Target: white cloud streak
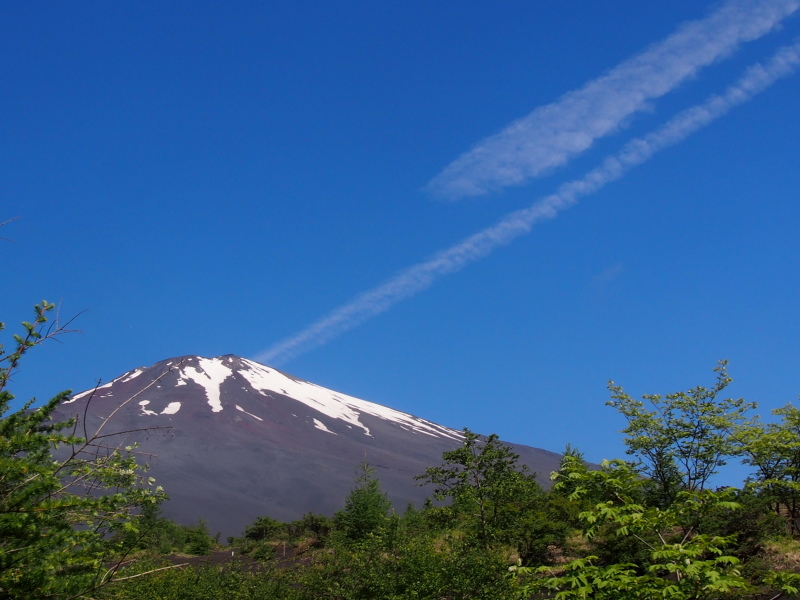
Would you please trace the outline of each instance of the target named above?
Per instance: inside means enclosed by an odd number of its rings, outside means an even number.
[[[383,284],[358,296],[293,336],[279,342],[255,357],[258,362],[279,365],[298,355],[321,345],[371,318],[384,312],[397,303],[426,289],[442,276],[459,271],[469,264],[486,256],[496,249],[529,232],[536,223],[555,217],[558,213],[575,204],[579,198],[596,192],[609,183],[618,179],[632,168],[645,162],[658,152],[679,142],[767,88],[779,78],[789,75],[800,66],[800,40],[783,47],[766,62],[753,65],[745,71],[744,75],[722,94],[712,96],[702,103],[680,112],[661,127],[646,135],[628,142],[621,151],[608,157],[597,167],[581,178],[562,184],[555,193],[536,201],[527,208],[510,213],[495,224],[440,252],[430,259],[403,270]]]
[[[754,40],[770,32],[785,18],[800,8],[799,0],[730,0],[704,19],[686,23],[664,40],[617,66],[604,75],[561,97],[558,101],[537,108],[527,116],[516,121],[498,133],[485,139],[449,165],[426,186],[426,192],[452,200],[489,193],[508,186],[518,186],[561,165],[590,147],[598,139],[616,131],[628,117],[645,109],[650,101],[665,95],[701,69],[732,53],[741,43]]]

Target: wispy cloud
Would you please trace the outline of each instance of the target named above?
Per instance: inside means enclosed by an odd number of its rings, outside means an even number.
[[[800,7],[799,0],[730,0],[704,19],[686,23],[669,37],[614,68],[606,74],[567,94],[554,103],[537,108],[527,116],[514,122],[499,133],[485,139],[449,165],[426,186],[426,190],[435,195],[452,199],[485,194],[509,186],[519,185],[565,163],[588,148],[598,139],[615,131],[631,115],[643,110],[651,100],[663,96],[700,70],[734,51],[740,44],[763,36]]]
[[[575,204],[578,199],[598,191],[607,184],[622,177],[628,170],[647,161],[657,152],[681,141],[765,89],[778,79],[791,73],[800,65],[800,40],[791,45],[783,47],[765,63],[751,66],[742,77],[722,94],[712,96],[702,103],[682,111],[657,130],[627,143],[621,151],[608,157],[597,167],[578,179],[563,184],[555,193],[536,201],[527,208],[510,213],[494,225],[469,237],[429,259],[402,271],[381,285],[358,296],[298,333],[278,343],[255,357],[257,361],[278,365],[300,354],[325,343],[348,330],[385,311],[397,303],[426,289],[442,276],[459,271],[467,265],[486,256],[494,250],[529,232],[536,223],[554,217],[561,211]]]
[[[606,268],[591,279],[591,284],[596,287],[603,287],[621,275],[623,271],[623,267],[620,263]]]

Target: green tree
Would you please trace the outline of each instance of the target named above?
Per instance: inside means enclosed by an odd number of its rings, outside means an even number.
[[[188,526],[184,527],[186,544],[185,548],[188,553],[195,555],[208,555],[215,543],[215,539],[211,536],[206,522],[201,518],[196,525]]]
[[[736,437],[744,456],[743,462],[755,468],[748,487],[757,491],[762,498],[769,502],[773,511],[786,517],[789,530],[794,535],[800,534],[800,409],[789,404],[783,407],[773,410],[773,415],[780,417],[780,422],[765,424],[760,422],[748,423],[737,428]]]
[[[425,473],[415,478],[424,484],[434,484],[434,499],[452,502],[445,510],[457,518],[466,518],[468,524],[483,547],[488,548],[497,542],[507,541],[508,531],[517,523],[520,507],[518,502],[539,490],[533,476],[527,473],[526,467],[517,464],[518,456],[494,434],[484,438],[465,428],[463,444],[459,448],[443,452],[443,465],[426,469]]]
[[[355,479],[356,485],[347,496],[344,509],[337,512],[334,518],[334,525],[338,533],[348,542],[358,542],[379,531],[386,526],[391,505],[389,500],[381,489],[379,480],[375,477],[375,469],[365,461],[358,466]]]
[[[35,321],[23,323],[24,334],[14,336],[14,344],[8,352],[0,345],[0,517],[0,598],[73,598],[114,579],[119,563],[114,561],[124,551],[123,542],[126,536],[112,534],[136,529],[136,514],[139,509],[158,503],[165,496],[159,488],[154,488],[152,479],[146,479],[129,448],[114,447],[109,435],[84,437],[76,435],[76,421],[53,422],[50,415],[69,394],[63,391],[39,408],[33,408],[34,398],[16,412],[9,412],[13,396],[6,388],[23,355],[39,343],[67,331],[57,324],[46,330],[47,313],[55,307],[44,301],[35,307]],[[60,448],[62,452],[55,457],[53,451]]]
[[[289,539],[293,541],[298,539],[302,536],[311,536],[318,543],[323,543],[329,534],[332,527],[332,520],[328,517],[324,515],[308,512],[300,519],[291,522],[286,525],[286,528]]]
[[[733,430],[750,422],[747,412],[757,406],[742,399],[723,399],[718,397],[731,381],[727,371],[727,361],[721,361],[714,370],[717,374],[716,383],[710,388],[700,387],[665,395],[644,395],[643,399],[651,405],[652,410],[648,410],[644,402],[632,398],[611,381],[607,384],[613,398],[607,404],[615,408],[626,418],[628,425],[623,431],[628,454],[637,458],[641,471],[655,486],[658,501],[665,505],[673,501],[681,490],[692,491],[704,489],[709,480],[728,459],[741,451],[732,434]]]
[[[565,463],[555,480],[557,488],[565,484],[571,491],[570,496],[576,499],[586,496],[601,500],[580,514],[584,535],[589,541],[599,538],[626,538],[641,547],[640,560],[628,561],[603,560],[593,555],[572,560],[557,571],[547,567],[517,570],[521,574],[532,578],[524,585],[527,594],[554,594],[562,600],[592,598],[598,600],[653,600],[657,599],[694,600],[730,597],[751,587],[738,569],[739,559],[727,552],[734,537],[700,533],[696,526],[711,514],[739,509],[739,505],[733,500],[735,490],[679,492],[675,501],[666,507],[647,506],[639,502],[647,482],[625,461],[604,461],[599,470],[589,470],[573,457]]]
[[[255,541],[271,540],[277,536],[282,535],[285,529],[285,523],[267,516],[260,516],[253,523],[245,528],[244,538],[248,540]]]
[[[244,536],[240,538],[228,537],[228,544],[237,546],[241,553],[257,559],[269,559],[275,556],[276,544],[283,544],[284,550],[287,544],[295,545],[296,551],[301,552],[307,549],[324,545],[333,525],[332,519],[326,516],[308,512],[300,519],[289,522],[278,521],[268,516],[260,516],[250,525],[245,528]]]
[[[123,546],[139,550],[144,550],[157,555],[169,554],[174,551],[183,551],[186,544],[186,528],[161,515],[161,507],[157,504],[148,504],[142,506],[136,522],[136,527],[125,530],[122,535]]]

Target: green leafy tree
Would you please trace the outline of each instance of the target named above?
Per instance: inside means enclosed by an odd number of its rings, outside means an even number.
[[[196,525],[188,526],[184,527],[185,535],[185,548],[188,553],[195,555],[205,555],[209,554],[215,543],[215,539],[211,536],[206,522],[201,518]]]
[[[300,519],[291,522],[286,525],[286,529],[290,540],[294,541],[300,538],[309,536],[315,539],[317,543],[323,543],[330,532],[333,525],[332,520],[328,517],[324,515],[308,512]]]
[[[727,361],[721,361],[714,370],[717,374],[716,383],[710,388],[700,387],[665,395],[643,395],[653,410],[648,410],[644,402],[632,398],[611,381],[607,384],[613,398],[607,404],[615,408],[626,418],[628,425],[623,431],[628,454],[636,457],[642,472],[654,485],[658,501],[665,505],[673,501],[680,491],[704,490],[709,480],[728,459],[741,451],[732,434],[733,430],[749,422],[748,411],[755,408],[757,404],[746,402],[742,399],[723,399],[718,397],[731,381],[727,371]]]
[[[183,551],[186,544],[186,528],[162,516],[160,504],[148,504],[142,506],[136,522],[136,527],[127,529],[121,534],[123,546],[132,548],[136,550],[143,550],[156,555],[164,555],[176,551]]]
[[[556,478],[556,486],[568,485],[575,500],[587,496],[602,500],[580,514],[584,536],[591,541],[603,536],[627,538],[642,547],[641,560],[627,562],[605,562],[593,555],[572,560],[557,571],[547,567],[532,569],[521,568],[517,572],[532,578],[524,585],[527,594],[554,594],[560,599],[635,600],[654,599],[693,600],[730,597],[751,587],[738,568],[738,558],[726,552],[734,537],[700,533],[697,525],[712,512],[737,510],[740,506],[733,500],[734,490],[680,492],[674,502],[667,507],[647,506],[639,502],[647,482],[625,461],[604,461],[599,470],[590,470],[573,458],[568,460]]]
[[[0,598],[75,598],[112,580],[120,563],[116,559],[126,550],[123,546],[124,535],[115,537],[111,534],[136,529],[136,514],[140,508],[158,503],[165,496],[159,488],[154,488],[152,479],[146,479],[129,448],[114,446],[110,435],[77,436],[75,421],[53,422],[50,415],[69,394],[63,391],[39,408],[33,408],[33,399],[17,411],[9,413],[13,396],[6,388],[23,355],[40,342],[68,331],[57,324],[46,330],[47,313],[55,307],[45,301],[35,307],[35,321],[23,323],[24,334],[14,336],[14,343],[10,351],[0,346],[0,512]],[[62,454],[53,455],[60,447]]]
[[[508,530],[506,541],[515,547],[521,564],[530,565],[538,565],[547,564],[553,561],[557,553],[565,550],[568,538],[572,530],[570,520],[573,506],[560,495],[546,492],[537,485],[518,501],[517,516]]]
[[[244,538],[253,541],[260,541],[274,539],[278,536],[282,535],[285,529],[285,523],[267,516],[260,516],[253,523],[245,528]]]
[[[465,428],[463,444],[459,448],[443,453],[443,465],[429,468],[423,474],[415,478],[424,484],[434,484],[434,499],[451,502],[444,510],[455,518],[463,518],[483,548],[490,548],[494,543],[508,541],[509,530],[517,524],[521,501],[538,491],[538,486],[525,467],[517,464],[518,456],[494,434],[484,438]]]
[[[587,471],[589,467],[585,461],[583,452],[567,443],[559,465],[559,470],[551,473],[550,480],[559,480],[559,485],[550,490],[550,495],[554,504],[558,504],[562,507],[561,512],[561,520],[570,527],[576,528],[581,525],[577,515],[583,510],[588,509],[592,502],[599,500],[584,493],[579,496],[574,494],[576,488],[579,484],[576,478],[570,478],[570,473]]]
[[[380,483],[375,474],[375,469],[365,461],[358,466],[355,479],[356,485],[347,496],[344,509],[337,512],[334,518],[334,526],[338,533],[343,537],[346,542],[358,542],[383,529],[387,524],[391,503],[380,487]]]
[[[800,409],[789,404],[783,407],[773,410],[773,415],[780,417],[779,422],[765,424],[760,422],[748,423],[737,428],[736,437],[744,456],[743,462],[755,468],[748,487],[758,491],[759,495],[768,502],[775,513],[786,517],[789,530],[794,535],[800,534]]]

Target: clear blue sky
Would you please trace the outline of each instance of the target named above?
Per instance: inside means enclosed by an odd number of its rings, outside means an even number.
[[[796,400],[800,389],[800,167],[800,76],[789,74],[677,138],[549,218],[528,223],[530,231],[432,276],[426,287],[404,281],[385,307],[358,298],[457,244],[572,183],[683,112],[727,91],[754,63],[768,64],[772,56],[800,36],[800,11],[792,0],[575,2],[271,2],[5,3],[0,9],[0,220],[21,217],[0,230],[3,282],[0,317],[12,330],[43,297],[59,303],[62,318],[84,311],[74,325],[84,331],[35,350],[10,386],[19,399],[49,397],[63,388],[84,389],[136,367],[177,355],[271,357],[280,368],[304,379],[441,423],[557,451],[570,441],[594,460],[622,455],[621,418],[605,405],[609,378],[636,396],[711,384],[717,360],[730,359],[731,394],[759,402],[762,413]],[[333,313],[337,326],[294,339]]]

